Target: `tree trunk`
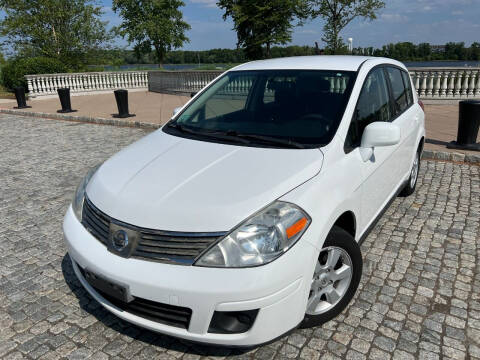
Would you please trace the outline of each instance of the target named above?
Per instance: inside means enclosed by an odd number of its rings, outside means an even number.
[[[58,39],[55,29],[55,27],[52,23],[52,31],[54,40],[56,47],[56,52],[57,58],[60,54],[60,51]]]
[[[154,45],[156,57],[160,67],[161,67],[165,58],[166,52],[164,48],[159,44],[158,43]]]
[[[266,47],[266,57],[267,59],[271,57],[271,43],[269,42],[267,42]]]

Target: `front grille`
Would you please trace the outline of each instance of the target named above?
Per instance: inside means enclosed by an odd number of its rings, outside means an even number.
[[[85,198],[82,215],[82,223],[85,228],[96,238],[101,242],[106,245],[108,241],[110,229],[110,223],[111,219],[106,215],[96,208],[89,200]]]
[[[179,262],[183,262],[195,259],[208,247],[214,242],[218,240],[218,237],[210,237],[199,234],[190,234],[187,236],[175,235],[152,231],[151,230],[147,231],[144,230],[140,232],[140,237],[137,245],[133,253],[133,256],[149,259],[158,259],[166,256],[175,261]]]
[[[87,230],[104,245],[109,246],[110,225],[113,221],[116,224],[137,232],[138,234],[138,241],[133,246],[130,256],[147,260],[186,265],[191,265],[209,247],[214,243],[225,236],[228,233],[189,233],[162,231],[142,228],[121,222],[111,218],[96,208],[88,198],[85,198],[82,217],[82,223]]]
[[[192,313],[192,310],[188,308],[159,303],[149,300],[136,297],[129,303],[123,302],[111,296],[92,286],[102,297],[121,310],[146,319],[167,325],[185,329],[188,329]],[[79,265],[78,267],[84,278],[86,278],[84,270]]]

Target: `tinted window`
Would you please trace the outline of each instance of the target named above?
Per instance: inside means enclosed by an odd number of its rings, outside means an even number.
[[[408,105],[412,105],[414,101],[413,91],[411,82],[410,77],[408,73],[404,71],[402,71],[402,74],[405,85],[406,86],[407,94]]]
[[[400,114],[408,107],[407,92],[404,83],[401,70],[394,68],[388,67],[387,70],[391,83],[395,104],[396,114]]]
[[[280,142],[292,142],[311,148],[327,144],[331,141],[343,116],[356,76],[356,72],[334,71],[287,70],[266,70],[264,71],[235,71],[227,73],[201,95],[173,121],[165,127],[164,131],[174,135],[210,141],[232,142],[239,145],[246,144],[245,138],[253,145],[283,147]],[[273,138],[270,145],[265,137]]]
[[[351,149],[360,145],[361,139],[365,128],[371,123],[379,121],[389,122],[392,117],[391,110],[391,106],[387,82],[383,68],[377,68],[371,72],[365,81],[358,101],[356,110],[350,126],[347,138],[346,147]]]

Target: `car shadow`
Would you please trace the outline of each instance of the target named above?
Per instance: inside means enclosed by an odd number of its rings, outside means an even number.
[[[215,356],[242,355],[253,349],[251,348],[233,348],[226,347],[205,345],[161,334],[148,330],[127,322],[117,317],[106,310],[85,290],[76,276],[68,252],[62,260],[61,266],[63,275],[66,283],[72,292],[77,298],[81,309],[90,314],[105,325],[121,334],[141,342],[166,349],[195,355],[206,356]]]
[[[425,143],[437,145],[446,146],[450,144],[450,142],[443,141],[432,139],[427,138],[426,140],[425,138]]]

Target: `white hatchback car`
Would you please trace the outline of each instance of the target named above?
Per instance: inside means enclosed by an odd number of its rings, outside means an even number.
[[[239,66],[223,74],[199,93],[162,128],[131,145],[89,172],[78,188],[63,225],[65,239],[76,275],[88,292],[107,309],[122,319],[152,330],[193,341],[232,346],[249,346],[267,342],[299,326],[313,326],[330,320],[342,311],[354,296],[362,274],[362,258],[359,245],[392,200],[400,193],[409,196],[415,189],[424,139],[424,110],[414,91],[407,69],[401,63],[384,58],[313,56],[258,61]]]

